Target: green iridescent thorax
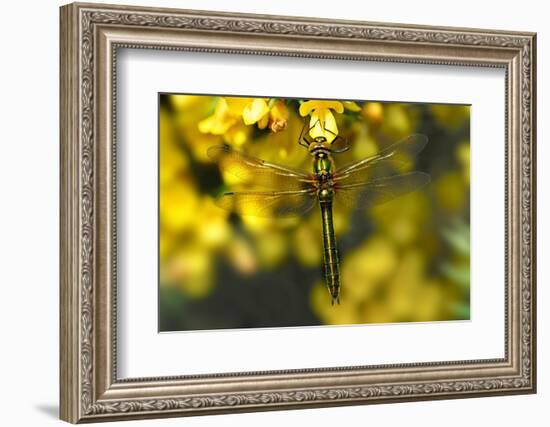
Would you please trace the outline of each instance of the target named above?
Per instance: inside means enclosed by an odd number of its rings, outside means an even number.
[[[315,154],[313,165],[315,175],[328,175],[332,173],[333,165],[332,160],[326,152],[319,152]]]
[[[317,193],[320,203],[327,203],[332,202],[333,197],[332,178],[332,172],[334,168],[333,160],[326,151],[318,151],[313,155],[315,155],[313,163],[314,173],[317,179]]]

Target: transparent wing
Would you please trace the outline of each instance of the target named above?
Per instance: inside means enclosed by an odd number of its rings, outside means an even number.
[[[357,184],[356,183],[343,185],[335,187],[335,202],[347,206],[352,209],[363,209],[385,203],[398,197],[416,190],[426,185],[430,182],[430,176],[425,173],[417,171],[413,172],[376,179],[370,182]]]
[[[378,154],[350,164],[338,169],[334,174],[333,181],[345,184],[359,184],[385,177],[399,174],[405,171],[412,166],[416,155],[427,145],[427,136],[420,134],[413,134],[400,141],[382,150]]]
[[[311,185],[311,177],[306,173],[302,171],[271,163],[246,155],[235,150],[228,146],[222,145],[208,148],[208,156],[219,164],[221,170],[230,174],[237,178],[244,184],[248,184],[254,187],[277,190],[301,190]]]
[[[216,204],[220,207],[237,213],[241,215],[245,215],[261,217],[285,217],[300,216],[304,215],[312,209],[316,202],[316,194],[314,190],[311,189],[298,191],[264,192],[244,192],[226,193],[216,200]]]

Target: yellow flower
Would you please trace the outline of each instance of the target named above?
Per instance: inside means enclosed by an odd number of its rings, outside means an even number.
[[[270,110],[267,103],[265,99],[261,98],[253,98],[244,108],[242,114],[243,120],[246,125],[251,125],[257,123],[259,128],[263,129],[267,126],[269,119],[269,114],[268,114]]]
[[[281,110],[276,104],[272,108],[270,112],[270,126],[271,132],[265,133],[255,140],[255,144],[249,144],[246,148],[246,153],[252,156],[257,157],[270,162],[282,164],[292,168],[302,169],[306,163],[310,169],[310,154],[298,144],[297,139],[303,127],[303,120],[298,115],[290,112],[285,105]],[[288,111],[288,118],[284,120],[284,116],[276,116]]]
[[[378,125],[383,122],[384,116],[384,108],[382,103],[378,102],[368,102],[363,105],[361,112],[361,115],[366,118],[371,125]]]
[[[265,98],[251,98],[223,97],[218,99],[213,114],[198,123],[198,129],[202,134],[221,135],[226,143],[239,147],[243,146],[249,139],[251,132],[250,126],[256,124],[261,129],[265,129],[268,125],[273,132],[278,132],[286,128],[289,112],[284,102]]]
[[[195,229],[198,241],[208,248],[218,248],[223,246],[230,238],[230,228],[227,219],[229,212],[216,206],[213,199],[207,195],[202,200],[198,210],[200,213]]]
[[[276,101],[273,105],[270,110],[270,115],[269,126],[272,132],[278,132],[286,129],[288,123],[289,115],[289,111],[285,103],[281,101]]]
[[[309,133],[312,138],[323,137],[329,142],[332,142],[338,134],[338,129],[335,118],[331,110],[333,110],[340,114],[345,110],[343,104],[339,101],[311,100],[301,103],[299,111],[301,116],[304,117],[311,114],[310,123],[310,129]]]
[[[223,98],[227,103],[230,110],[234,115],[238,116],[242,116],[243,112],[245,108],[250,102],[251,98],[245,97],[227,97]]]
[[[202,133],[195,122],[194,125],[181,126],[180,132],[188,149],[189,149],[194,160],[201,162],[209,162],[213,160],[208,156],[207,151],[211,146],[220,144],[225,137],[209,134]],[[161,147],[161,155],[165,148],[167,147]],[[179,148],[182,154],[186,151],[180,148]],[[170,155],[169,151],[166,151],[166,156]],[[161,174],[162,172],[162,166],[161,168]]]
[[[165,108],[161,108],[159,121],[160,139],[160,163],[159,182],[161,186],[165,185],[187,171],[189,167],[189,160],[187,154],[177,145],[172,119]]]
[[[173,233],[184,232],[192,228],[196,218],[196,210],[198,206],[198,193],[194,184],[191,180],[182,178],[181,180],[173,180],[161,188],[160,195],[160,218],[163,228],[169,233]]]
[[[203,133],[209,133],[215,135],[222,135],[228,131],[231,127],[237,123],[238,116],[231,110],[227,101],[225,98],[221,98],[217,103],[213,114],[207,118],[198,123],[199,130]]]
[[[189,95],[170,95],[168,99],[174,114],[174,125],[180,126],[191,126],[196,127],[198,121],[202,119],[211,113],[213,107],[217,101],[216,97]]]
[[[272,132],[278,132],[286,128],[289,116],[289,112],[284,102],[274,100],[276,99],[267,100],[263,98],[252,98],[244,108],[242,112],[243,122],[247,125],[257,124],[259,129],[265,129],[268,125]]]
[[[200,132],[215,135],[222,135],[225,142],[232,145],[241,146],[247,141],[250,133],[250,129],[242,123],[241,117],[245,109],[250,102],[249,98],[220,98],[217,103],[213,114],[207,118],[199,122],[198,125]]]
[[[223,136],[224,141],[229,144],[233,146],[240,147],[244,145],[247,141],[250,135],[251,128],[241,123],[238,124],[231,127]]]

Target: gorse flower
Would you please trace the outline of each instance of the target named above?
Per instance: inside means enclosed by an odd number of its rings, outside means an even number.
[[[273,132],[279,132],[286,128],[289,115],[288,107],[280,100],[264,98],[251,98],[221,97],[217,102],[213,114],[205,119],[199,122],[198,126],[201,133],[208,133],[214,135],[222,135],[226,143],[241,146],[247,141],[250,131],[249,126],[256,125],[260,129],[264,129],[269,128]]]
[[[310,100],[300,104],[299,112],[302,117],[305,117],[311,114],[309,126],[310,127],[309,134],[312,138],[323,137],[329,142],[332,142],[338,135],[338,128],[332,110],[340,114],[344,112],[344,106],[342,102],[338,101],[314,100]]]
[[[198,123],[199,130],[204,133],[209,133],[215,135],[222,135],[230,129],[234,125],[237,123],[237,116],[230,107],[228,101],[224,98],[220,98],[216,105],[215,109],[212,115]]]
[[[267,126],[269,118],[269,110],[268,104],[264,98],[254,98],[247,103],[243,109],[242,114],[243,121],[247,125],[251,125],[257,123],[259,129],[263,129]]]
[[[245,106],[242,112],[243,119],[244,125],[252,125],[257,122],[259,129],[265,129],[269,121],[269,108],[265,99],[263,98],[255,98],[248,102]]]
[[[269,126],[272,132],[278,132],[284,130],[287,126],[290,113],[287,107],[284,102],[280,101],[275,101],[270,110],[270,117]]]
[[[227,98],[221,97],[217,102],[213,114],[198,123],[198,127],[201,133],[216,135],[221,135],[226,143],[238,146],[242,146],[248,139],[250,131],[243,123],[241,117],[245,107],[250,100],[243,98]]]
[[[264,129],[269,126],[269,129],[273,132],[278,132],[286,128],[289,116],[289,112],[284,102],[273,99],[267,100],[264,98],[254,98],[247,103],[242,112],[243,122],[247,125],[257,124],[259,129]]]

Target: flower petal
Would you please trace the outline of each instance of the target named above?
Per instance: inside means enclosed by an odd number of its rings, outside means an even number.
[[[324,137],[324,131],[320,120],[319,113],[318,111],[314,111],[311,116],[309,125],[310,129],[309,134],[312,138],[320,137]]]
[[[324,137],[328,142],[332,142],[338,134],[338,128],[333,113],[328,109],[318,109],[313,112],[311,116],[310,123],[310,127],[312,127],[309,133],[312,138],[320,137]]]
[[[299,108],[299,112],[302,117],[304,117],[311,113],[316,107],[317,106],[316,101],[312,100],[310,100],[302,103]]]
[[[265,129],[269,122],[269,114],[265,114],[257,123],[259,129]]]
[[[269,125],[272,132],[278,132],[283,130],[287,127],[289,116],[289,111],[285,103],[281,101],[277,101],[271,108],[269,116]]]
[[[278,101],[271,107],[270,114],[270,115],[273,120],[288,120],[289,116],[289,111],[287,107],[284,102],[280,101]]]
[[[250,125],[255,123],[259,121],[269,112],[269,108],[265,100],[260,98],[256,98],[247,104],[242,113],[243,117],[243,120],[246,125]]]
[[[340,114],[342,114],[344,110],[344,108],[343,104],[339,101],[323,101],[324,105],[324,108],[331,109]]]
[[[244,109],[248,104],[250,102],[250,98],[242,97],[226,97],[222,99],[226,104],[231,113],[235,115],[241,115]]]
[[[210,133],[211,129],[213,128],[214,124],[215,117],[214,116],[210,116],[203,120],[198,123],[198,127],[201,133]]]
[[[229,128],[235,124],[236,120],[235,116],[231,114],[227,101],[223,98],[221,98],[216,105],[214,113],[210,116],[198,123],[199,130],[203,133],[208,133],[216,135],[223,135]]]
[[[341,114],[344,110],[344,106],[343,106],[342,102],[338,101],[326,100],[310,100],[301,104],[299,109],[300,115],[304,117],[309,114],[314,110],[325,109],[332,109],[336,112]]]

